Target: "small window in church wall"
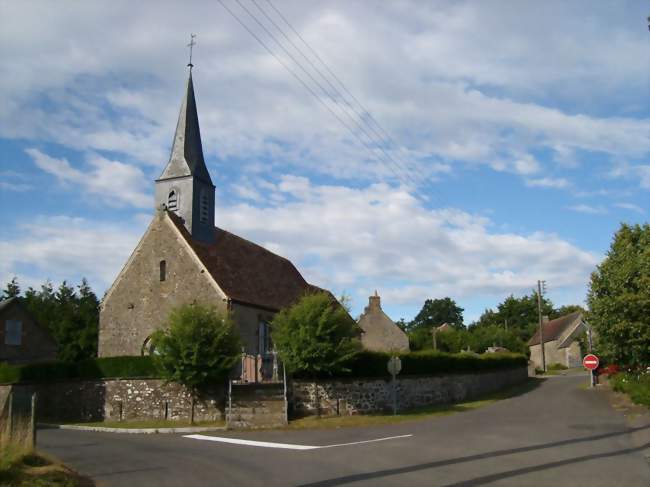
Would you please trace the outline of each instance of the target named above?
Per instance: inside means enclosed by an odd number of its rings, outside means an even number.
[[[208,223],[209,205],[208,196],[204,189],[203,191],[202,189],[200,199],[200,219],[201,223]]]
[[[171,190],[168,196],[168,202],[167,206],[170,211],[177,211],[178,207],[178,192],[175,190]]]
[[[161,260],[159,264],[159,272],[160,280],[161,282],[166,280],[166,262],[165,260]]]

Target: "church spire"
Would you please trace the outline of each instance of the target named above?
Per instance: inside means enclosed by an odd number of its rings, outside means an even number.
[[[212,184],[204,159],[194,90],[192,78],[191,67],[186,87],[186,93],[183,99],[174,137],[169,162],[158,180],[192,175]]]
[[[182,102],[169,160],[161,175],[156,181],[156,208],[164,208],[175,213],[182,219],[185,226],[194,239],[210,243],[214,238],[215,190],[204,160],[192,75],[191,62],[186,88],[186,92]]]

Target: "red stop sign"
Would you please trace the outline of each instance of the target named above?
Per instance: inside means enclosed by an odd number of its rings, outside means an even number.
[[[595,370],[598,366],[599,365],[599,361],[598,357],[592,354],[587,354],[583,359],[583,366],[588,369],[591,370]]]

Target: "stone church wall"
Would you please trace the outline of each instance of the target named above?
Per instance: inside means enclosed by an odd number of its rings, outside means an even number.
[[[326,380],[315,382],[297,380],[292,382],[291,391],[293,411],[297,414],[317,414],[320,403],[321,414],[330,415],[350,415],[392,410],[392,382],[388,379],[364,379]],[[482,395],[492,393],[527,380],[528,372],[526,366],[520,368],[471,374],[455,374],[435,376],[425,376],[397,377],[397,400],[399,411],[475,399]]]
[[[5,386],[0,387],[11,387],[15,390],[20,389],[30,395],[34,392],[38,393],[37,412],[38,421],[89,421],[168,420],[189,420],[192,406],[191,393],[183,385],[173,383],[165,384],[161,379],[113,379],[92,381],[70,381],[47,384],[36,384]],[[211,421],[225,419],[226,384],[206,391],[194,404],[194,421]]]
[[[186,242],[163,212],[157,212],[143,239],[102,303],[100,313],[99,336],[99,356],[141,355],[143,345],[152,332],[165,324],[172,309],[183,304],[200,303],[219,307],[225,310],[227,305],[225,298],[214,286],[208,272],[188,248]],[[166,264],[166,274],[164,282],[160,280],[160,263],[163,259]]]

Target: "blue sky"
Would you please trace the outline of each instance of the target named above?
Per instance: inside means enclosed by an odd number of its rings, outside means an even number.
[[[153,182],[166,164],[185,81],[189,32],[197,33],[194,78],[206,161],[217,189],[216,224],[292,259],[310,282],[350,296],[354,314],[359,314],[373,290],[379,290],[385,310],[394,318],[413,318],[426,298],[450,296],[464,308],[467,322],[511,294],[522,295],[543,278],[555,304],[583,303],[590,273],[603,257],[620,222],[646,223],[650,209],[650,40],[646,2],[281,2],[277,0],[223,0],[230,10],[317,93],[314,97],[217,2],[0,2],[1,111],[0,124],[0,279],[5,283],[15,274],[24,286],[87,277],[100,295],[108,287],[141,236],[153,213]],[[323,74],[326,70],[282,19],[279,10],[355,97],[335,93],[297,50],[275,28],[270,17]],[[366,109],[381,126],[371,141],[359,127],[373,134]],[[324,94],[291,58],[326,87]],[[255,19],[275,35],[292,56],[282,50]],[[347,122],[349,131],[330,111]]]

